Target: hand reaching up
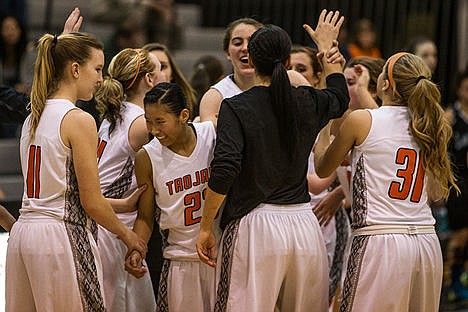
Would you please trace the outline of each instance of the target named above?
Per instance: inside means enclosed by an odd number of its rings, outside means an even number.
[[[83,19],[82,15],[81,17],[79,8],[75,8],[70,14],[67,19],[64,25],[63,33],[78,32],[81,26]]]
[[[305,24],[303,26],[306,31],[316,44],[319,51],[326,52],[332,48],[333,42],[335,40],[337,40],[340,28],[344,21],[344,17],[340,15],[339,11],[329,11],[328,14],[326,8],[321,13],[315,30],[310,27],[309,25]]]

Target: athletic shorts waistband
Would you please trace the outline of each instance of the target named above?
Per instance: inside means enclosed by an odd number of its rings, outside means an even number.
[[[371,225],[361,228],[357,229],[353,231],[353,235],[370,235],[391,234],[405,234],[409,235],[430,234],[436,234],[434,225]]]
[[[309,211],[312,212],[312,209],[310,203],[306,202],[308,203],[292,204],[287,205],[279,204],[272,204],[262,203],[257,206],[252,212],[266,212],[266,211],[278,213],[289,213]]]

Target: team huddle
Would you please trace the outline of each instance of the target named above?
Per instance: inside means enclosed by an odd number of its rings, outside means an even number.
[[[224,47],[234,71],[213,86],[202,96],[198,118],[191,113],[193,100],[184,87],[163,74],[160,58],[149,45],[138,49],[124,49],[111,59],[107,77],[103,78],[104,59],[103,46],[90,34],[71,32],[55,36],[46,33],[39,41],[31,98],[31,113],[23,124],[20,145],[25,188],[20,216],[12,228],[8,244],[6,271],[6,311],[328,311],[334,304],[341,311],[438,311],[442,282],[442,254],[428,202],[448,196],[451,187],[457,188],[446,148],[452,131],[440,105],[440,92],[431,79],[431,72],[421,58],[409,53],[398,53],[385,60],[370,58],[356,59],[346,65],[336,42],[344,18],[337,12],[322,10],[316,28],[303,26],[318,48],[292,48],[291,38],[283,29],[248,18],[236,20],[226,30]],[[151,237],[156,226],[160,230],[163,264],[160,276],[147,256],[156,246]],[[95,99],[101,118],[97,131],[95,120],[74,104],[79,100],[86,101]],[[308,76],[295,70],[303,56],[315,63],[315,72]],[[343,71],[352,76],[354,86],[347,85]],[[342,203],[351,203],[350,219]]]

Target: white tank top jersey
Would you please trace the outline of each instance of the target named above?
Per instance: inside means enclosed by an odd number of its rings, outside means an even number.
[[[77,180],[74,169],[71,149],[64,144],[60,135],[60,129],[63,118],[71,109],[78,109],[72,102],[62,99],[49,99],[46,103],[33,140],[29,141],[31,115],[28,116],[23,125],[20,144],[20,155],[24,184],[23,203],[20,212],[22,216],[31,213],[37,213],[80,225],[90,226],[90,221],[80,203]]]
[[[124,102],[121,107],[120,113],[123,120],[117,122],[114,129],[109,136],[109,132],[110,122],[105,119],[100,126],[98,134],[99,138],[98,151],[98,166],[101,189],[105,197],[110,198],[122,198],[131,194],[137,187],[134,171],[134,162],[136,153],[131,146],[129,140],[129,131],[131,126],[136,119],[144,114],[144,110],[140,107],[129,102]]]
[[[427,204],[426,181],[423,168],[421,164],[420,149],[409,130],[410,112],[407,107],[395,106],[383,106],[377,109],[367,111],[371,114],[372,122],[368,136],[361,145],[354,147],[352,154],[352,199],[353,229],[359,228],[368,225],[395,224],[400,225],[433,225],[435,221]]]
[[[233,76],[232,74],[225,77],[220,81],[214,85],[213,84],[212,88],[217,90],[222,96],[223,99],[232,97],[239,94],[243,92],[237,85],[233,80]]]
[[[310,192],[309,193],[311,200],[310,202],[312,207],[315,207],[328,193],[328,188],[316,195]],[[310,174],[314,174],[315,172],[314,159],[314,153],[312,150],[309,157],[308,166],[308,173]]]
[[[158,211],[160,228],[165,240],[163,254],[165,259],[198,261],[198,256],[196,250],[196,242],[204,204],[205,194],[211,170],[210,165],[213,155],[216,138],[216,133],[212,122],[192,123],[196,131],[197,143],[191,155],[187,157],[176,154],[168,148],[161,145],[156,138],[142,147],[147,151],[152,164],[153,182],[156,192],[155,199]]]

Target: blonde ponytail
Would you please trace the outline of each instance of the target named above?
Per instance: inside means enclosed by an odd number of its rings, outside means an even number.
[[[117,80],[107,75],[104,79],[95,94],[95,98],[97,103],[97,108],[100,113],[101,120],[107,119],[110,123],[109,134],[114,130],[117,122],[121,121],[122,118],[120,113],[121,105],[124,100],[124,92],[122,84]]]
[[[38,53],[35,64],[34,75],[31,92],[31,100],[30,107],[31,111],[30,126],[30,135],[29,139],[30,141],[34,139],[36,130],[38,126],[40,118],[44,109],[46,100],[56,89],[56,83],[53,83],[54,79],[55,68],[51,50],[57,43],[58,39],[52,35],[46,34],[40,38],[38,45]]]
[[[428,191],[432,194],[434,199],[447,198],[450,192],[450,187],[454,187],[458,191],[455,177],[452,171],[451,164],[447,151],[447,147],[452,134],[451,126],[444,114],[442,107],[440,106],[441,94],[436,84],[431,81],[431,73],[428,67],[424,63],[422,59],[412,54],[407,54],[401,55],[394,63],[394,67],[392,72],[396,93],[399,97],[400,103],[407,105],[411,112],[411,118],[409,129],[420,148],[422,161],[429,180]],[[388,61],[391,65],[392,60]]]

